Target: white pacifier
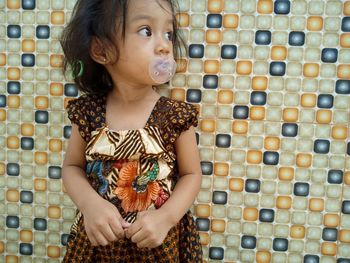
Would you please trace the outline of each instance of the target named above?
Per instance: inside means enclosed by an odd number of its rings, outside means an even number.
[[[163,58],[160,57],[156,58],[150,63],[149,68],[149,74],[153,81],[154,81],[158,84],[162,84],[167,82],[172,78],[176,71],[176,62],[174,59],[170,58]]]

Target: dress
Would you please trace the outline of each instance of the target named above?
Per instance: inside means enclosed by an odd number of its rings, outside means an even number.
[[[93,188],[103,197],[115,205],[124,219],[131,223],[135,221],[137,212],[149,209],[157,209],[169,198],[176,183],[178,177],[174,142],[180,134],[191,126],[196,126],[198,113],[195,107],[190,104],[173,100],[162,96],[157,101],[143,129],[114,131],[108,128],[105,121],[106,95],[83,95],[79,98],[69,101],[67,108],[68,116],[72,123],[77,124],[82,137],[87,143],[86,152],[86,175]],[[202,251],[199,237],[193,217],[189,210],[182,218],[177,225],[171,228],[162,245],[153,249],[139,248],[127,238],[118,240],[107,246],[92,247],[84,230],[83,217],[78,210],[68,240],[66,253],[63,262],[73,263],[78,262],[153,262],[202,262]]]

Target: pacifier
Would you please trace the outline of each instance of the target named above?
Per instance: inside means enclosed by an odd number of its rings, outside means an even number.
[[[172,58],[166,58],[158,57],[153,60],[149,65],[149,74],[153,81],[154,81],[158,84],[162,84],[167,82],[172,78],[176,71],[176,61]]]

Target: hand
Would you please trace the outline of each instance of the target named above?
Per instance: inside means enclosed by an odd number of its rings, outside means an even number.
[[[139,212],[137,215],[136,221],[125,231],[127,238],[131,238],[132,242],[136,243],[139,248],[154,248],[162,244],[167,234],[172,226],[165,213],[159,209],[157,210],[150,210]]]
[[[84,217],[84,223],[86,232],[89,239],[93,246],[101,245],[105,246],[114,241],[118,239],[124,238],[125,234],[125,230],[124,229],[130,226],[121,216],[119,212],[115,206],[106,200],[98,196],[97,198],[88,202],[81,210]]]

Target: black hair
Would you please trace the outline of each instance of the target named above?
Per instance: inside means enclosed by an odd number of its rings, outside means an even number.
[[[63,70],[65,74],[71,71],[72,77],[79,90],[85,93],[97,93],[101,94],[109,92],[112,88],[112,80],[110,75],[104,66],[94,61],[90,55],[90,47],[94,36],[98,39],[108,48],[113,48],[115,53],[115,61],[118,60],[119,51],[118,47],[115,43],[116,36],[120,31],[123,40],[125,38],[126,20],[126,16],[128,9],[128,4],[130,0],[77,0],[73,10],[71,19],[64,30],[60,42],[64,53]],[[177,57],[181,51],[180,45],[184,43],[179,35],[175,13],[178,6],[174,0],[163,0],[170,4],[173,18],[174,35],[172,40],[174,49],[174,56]],[[81,72],[83,66],[83,72]]]

